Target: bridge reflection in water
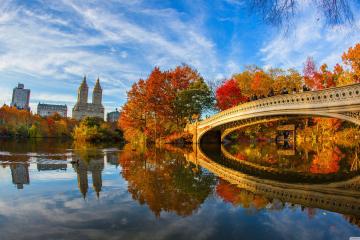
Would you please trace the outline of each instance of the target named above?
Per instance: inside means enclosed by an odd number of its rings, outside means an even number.
[[[241,165],[244,162],[234,159],[222,146],[221,150],[219,145],[209,145],[200,147],[200,144],[194,144],[192,152],[184,154],[186,160],[206,169],[239,188],[250,192],[256,195],[260,195],[268,199],[277,199],[284,203],[300,204],[304,207],[317,208],[352,216],[355,221],[360,218],[360,176],[356,176],[356,173],[350,178],[346,176],[342,179],[336,178],[332,179],[325,175],[313,176],[307,175],[308,179],[312,180],[318,178],[315,184],[310,181],[306,181],[306,178],[300,179],[295,179],[300,181],[281,181],[280,178],[276,179],[270,178],[275,174],[279,176],[284,173],[280,171],[269,174],[272,169],[254,164],[247,168],[248,173],[245,173],[238,169],[235,169],[228,164],[224,164],[224,161],[236,162]],[[289,174],[284,176],[289,180]],[[253,174],[249,174],[250,169]],[[323,182],[320,181],[323,177]],[[266,176],[265,178],[259,176]]]

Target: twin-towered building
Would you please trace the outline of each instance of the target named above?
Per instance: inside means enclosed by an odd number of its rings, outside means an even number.
[[[88,89],[89,89],[86,81],[86,77],[85,76],[78,90],[78,96],[77,101],[72,111],[72,117],[75,119],[79,120],[85,117],[98,117],[102,119],[104,119],[104,108],[102,104],[102,87],[101,89],[99,78],[97,80],[93,90],[92,99],[92,103],[88,103]]]

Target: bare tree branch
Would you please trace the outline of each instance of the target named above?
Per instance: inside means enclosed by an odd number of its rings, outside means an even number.
[[[288,27],[292,25],[293,18],[297,12],[299,3],[302,0],[250,0],[250,6],[251,10],[260,14],[265,22],[277,26],[284,27]],[[347,23],[352,23],[354,19],[353,12],[351,8],[350,2],[356,2],[356,0],[312,0],[311,4],[312,3],[319,11],[324,17],[327,24],[332,25],[337,25]]]

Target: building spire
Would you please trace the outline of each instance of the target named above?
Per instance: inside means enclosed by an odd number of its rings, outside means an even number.
[[[98,77],[96,81],[96,83],[94,89],[101,89],[99,77]]]
[[[84,75],[84,77],[79,87],[78,92],[78,99],[77,103],[87,103],[88,93],[88,86],[86,82],[86,75]]]
[[[85,86],[86,85],[87,87],[86,76],[87,75],[84,75],[83,80],[81,84],[81,86]]]

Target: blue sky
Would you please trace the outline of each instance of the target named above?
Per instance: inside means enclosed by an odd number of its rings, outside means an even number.
[[[273,67],[294,68],[300,70],[307,56],[312,56],[318,64],[327,63],[331,66],[341,61],[341,53],[360,40],[360,20],[355,10],[355,21],[352,25],[325,27],[321,14],[309,4],[310,0],[304,0],[298,7],[299,11],[294,19],[294,23],[285,36],[278,28],[263,23],[260,16],[249,12],[245,0],[202,1],[198,0],[169,1],[133,0],[59,0],[55,1],[45,0],[0,0],[0,103],[10,103],[12,90],[19,81],[31,90],[31,106],[34,111],[38,102],[42,102],[67,104],[70,111],[76,99],[77,89],[85,73],[88,78],[88,83],[91,91],[99,75],[103,89],[103,101],[107,112],[119,107],[126,101],[126,92],[134,82],[141,78],[146,78],[154,66],[158,66],[162,69],[172,68],[182,63],[186,63],[196,68],[207,81],[220,81],[243,69],[245,65],[255,64],[265,68]]]

